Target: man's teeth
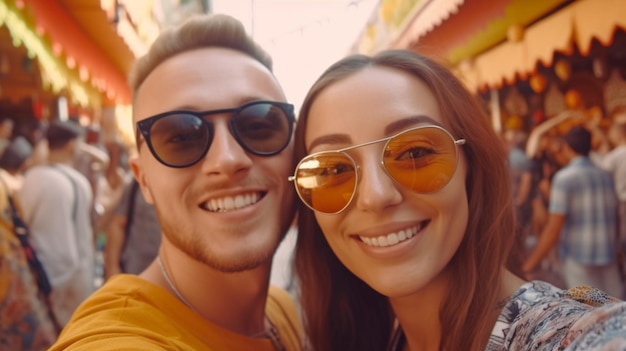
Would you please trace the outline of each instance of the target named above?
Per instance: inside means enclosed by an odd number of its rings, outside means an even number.
[[[386,235],[382,236],[374,237],[359,236],[362,241],[366,244],[370,246],[377,247],[385,247],[394,245],[409,239],[415,235],[421,230],[425,223],[422,223],[421,225],[410,228]]]
[[[214,199],[209,200],[206,207],[209,211],[216,212],[224,212],[239,209],[244,207],[249,206],[259,201],[260,197],[258,193],[248,193],[250,194],[239,195],[232,197],[226,197]]]

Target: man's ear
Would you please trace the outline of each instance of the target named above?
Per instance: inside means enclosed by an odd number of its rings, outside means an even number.
[[[154,200],[151,193],[150,189],[146,181],[145,173],[141,164],[140,165],[139,156],[137,156],[130,159],[129,162],[130,168],[136,181],[137,181],[139,185],[143,195],[147,203],[154,205]]]

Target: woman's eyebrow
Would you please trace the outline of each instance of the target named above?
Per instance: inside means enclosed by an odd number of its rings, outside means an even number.
[[[405,118],[404,118],[391,123],[384,129],[385,135],[392,135],[404,130],[417,124],[429,124],[434,125],[441,126],[441,124],[430,117],[423,115],[417,115]]]
[[[384,129],[385,135],[392,135],[417,124],[428,124],[440,126],[442,125],[433,119],[425,115],[416,115],[392,122]],[[335,145],[340,144],[344,145],[353,143],[349,135],[337,133],[338,134],[330,134],[321,136],[313,140],[306,149],[310,150],[319,145],[324,144]]]
[[[310,150],[319,145],[324,144],[331,144],[329,145],[338,144],[343,144],[343,145],[351,143],[351,138],[346,134],[327,134],[329,135],[324,135],[317,138],[316,137],[306,149]]]

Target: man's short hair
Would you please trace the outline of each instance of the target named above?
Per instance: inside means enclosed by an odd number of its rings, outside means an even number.
[[[217,47],[233,49],[248,55],[259,62],[272,71],[272,59],[246,32],[245,28],[241,22],[233,17],[223,14],[211,14],[207,15],[194,15],[179,26],[163,31],[151,46],[147,54],[138,59],[130,73],[129,81],[132,91],[136,93],[146,78],[155,68],[168,59],[184,52],[205,48]]]
[[[581,126],[575,126],[566,133],[563,138],[566,144],[576,153],[584,156],[588,156],[591,149],[591,133],[585,128]]]
[[[46,132],[46,138],[48,142],[48,146],[50,150],[59,149],[63,147],[70,141],[78,138],[81,134],[81,127],[74,122],[68,121],[54,121],[50,123],[50,124]]]

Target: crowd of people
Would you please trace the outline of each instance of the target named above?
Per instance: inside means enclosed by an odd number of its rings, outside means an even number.
[[[597,122],[582,111],[567,111],[555,119],[561,123],[548,123],[548,128],[540,126],[531,140],[522,131],[506,131],[503,136],[509,150],[508,158],[512,181],[514,202],[519,225],[517,233],[522,251],[527,257],[517,264],[522,275],[527,277],[540,276],[562,287],[586,284],[597,287],[617,297],[624,298],[625,276],[624,248],[626,243],[624,204],[626,196],[626,111],[617,108],[604,122],[605,128],[600,128]],[[562,134],[558,129],[566,129]]]
[[[146,204],[140,193],[133,193],[136,209],[134,213],[127,210],[133,203],[128,196],[122,198],[123,191],[133,188],[133,178],[127,165],[125,146],[118,141],[101,143],[98,130],[82,127],[74,118],[66,121],[53,121],[46,125],[35,123],[35,134],[9,130],[4,134],[2,155],[0,159],[0,178],[3,186],[0,192],[2,217],[2,251],[1,260],[3,268],[2,285],[2,326],[0,334],[0,349],[25,350],[41,350],[50,347],[77,307],[100,286],[103,280],[120,273],[138,273],[155,257],[160,239],[160,231],[153,207]],[[112,238],[106,248],[98,247],[99,237]],[[25,235],[20,235],[16,220],[24,224]],[[107,259],[97,260],[98,255],[102,255]],[[14,123],[2,122],[12,127]]]
[[[67,350],[390,350],[626,350],[626,305],[619,263],[625,251],[623,231],[626,128],[618,117],[609,133],[607,154],[593,154],[595,132],[581,122],[559,137],[546,133],[541,139],[539,151],[528,156],[524,137],[509,130],[502,138],[489,123],[483,108],[448,69],[419,53],[391,49],[372,56],[351,55],[330,66],[311,87],[299,112],[290,104],[273,72],[272,59],[246,32],[239,20],[220,14],[199,16],[163,32],[135,65],[130,76],[137,154],[127,162],[120,144],[110,144],[106,151],[91,149],[79,127],[71,122],[51,122],[41,139],[48,145],[47,161],[33,165],[29,158],[36,145],[18,137],[5,143],[1,163],[8,208],[14,198],[30,231],[28,238],[36,255],[15,256],[22,266],[20,291],[34,291],[33,312],[9,325],[2,321],[0,348]],[[274,255],[287,234],[296,232],[293,280],[288,291],[271,283],[272,271],[290,262],[274,263]],[[104,285],[94,284],[95,236],[105,235]],[[564,280],[563,286],[536,277],[542,262],[557,263]],[[19,292],[12,281],[0,287],[2,319]],[[2,270],[9,250],[27,247],[2,237]],[[5,155],[18,155],[20,162],[4,162]],[[533,209],[539,202],[544,212]]]

